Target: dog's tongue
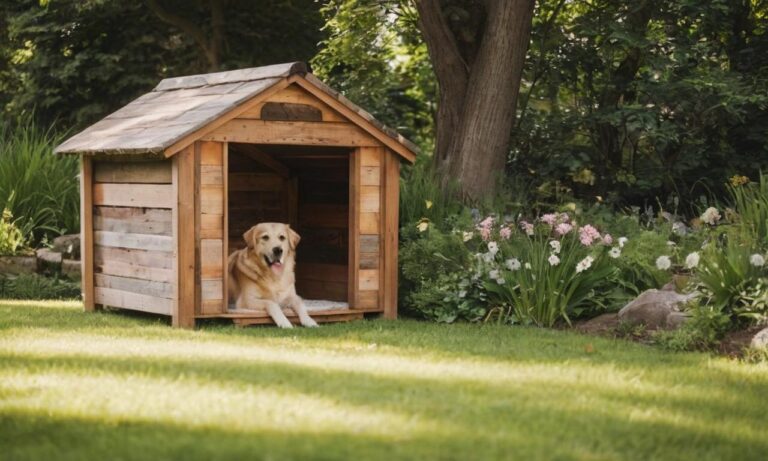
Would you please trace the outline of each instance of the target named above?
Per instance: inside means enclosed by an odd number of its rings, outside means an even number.
[[[282,273],[283,267],[282,263],[278,262],[274,262],[270,267],[273,272],[278,275]]]

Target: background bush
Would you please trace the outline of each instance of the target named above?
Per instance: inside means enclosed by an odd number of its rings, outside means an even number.
[[[7,208],[14,218],[14,222],[30,245],[37,245],[42,241],[59,235],[79,232],[79,184],[78,179],[79,169],[77,156],[58,156],[53,154],[53,148],[62,141],[63,135],[35,123],[31,115],[26,115],[11,121],[0,119],[0,209]]]

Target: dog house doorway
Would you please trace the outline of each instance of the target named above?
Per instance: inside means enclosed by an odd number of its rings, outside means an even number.
[[[304,299],[310,312],[331,309],[349,308],[348,289],[349,285],[350,199],[349,186],[351,149],[336,147],[269,145],[229,143],[227,164],[228,254],[246,246],[243,235],[250,227],[261,222],[289,223],[302,237],[296,253],[296,292]]]

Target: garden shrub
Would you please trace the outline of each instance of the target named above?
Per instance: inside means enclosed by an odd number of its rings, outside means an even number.
[[[19,250],[23,248],[25,240],[21,231],[12,221],[12,214],[8,208],[4,209],[0,218],[0,255],[13,255],[17,254]]]
[[[45,299],[79,299],[81,292],[80,283],[57,277],[48,277],[37,274],[23,274],[13,278],[9,277],[0,277],[0,298],[7,299],[20,299],[24,300]]]
[[[15,218],[14,222],[33,246],[44,240],[67,233],[76,233],[79,229],[79,204],[78,159],[74,156],[58,156],[53,154],[53,148],[62,140],[62,136],[51,129],[45,129],[35,124],[31,116],[27,115],[12,121],[0,120],[0,208],[7,208]]]

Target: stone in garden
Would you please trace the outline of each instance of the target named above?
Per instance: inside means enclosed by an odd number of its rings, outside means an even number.
[[[679,328],[690,319],[690,315],[685,312],[674,312],[674,311],[667,315],[666,320],[665,327],[668,329],[677,329]]]
[[[37,270],[37,258],[34,256],[0,256],[0,274],[7,275],[15,275],[35,273]]]
[[[768,326],[754,335],[751,341],[750,346],[756,349],[768,349]]]
[[[53,251],[58,252],[63,254],[65,258],[78,259],[80,258],[80,234],[70,234],[68,235],[64,235],[54,238],[53,243]]]
[[[71,259],[65,259],[62,261],[61,270],[62,274],[74,280],[81,280],[81,265],[80,261]]]
[[[36,250],[36,255],[37,259],[44,263],[48,265],[59,265],[62,263],[63,257],[61,253],[52,250],[47,248],[41,248]]]
[[[640,323],[651,329],[676,328],[684,322],[678,315],[686,303],[697,296],[697,293],[685,294],[679,294],[674,291],[650,289],[644,292],[620,310],[618,314],[619,320],[625,322]],[[676,314],[670,318],[672,313]]]

